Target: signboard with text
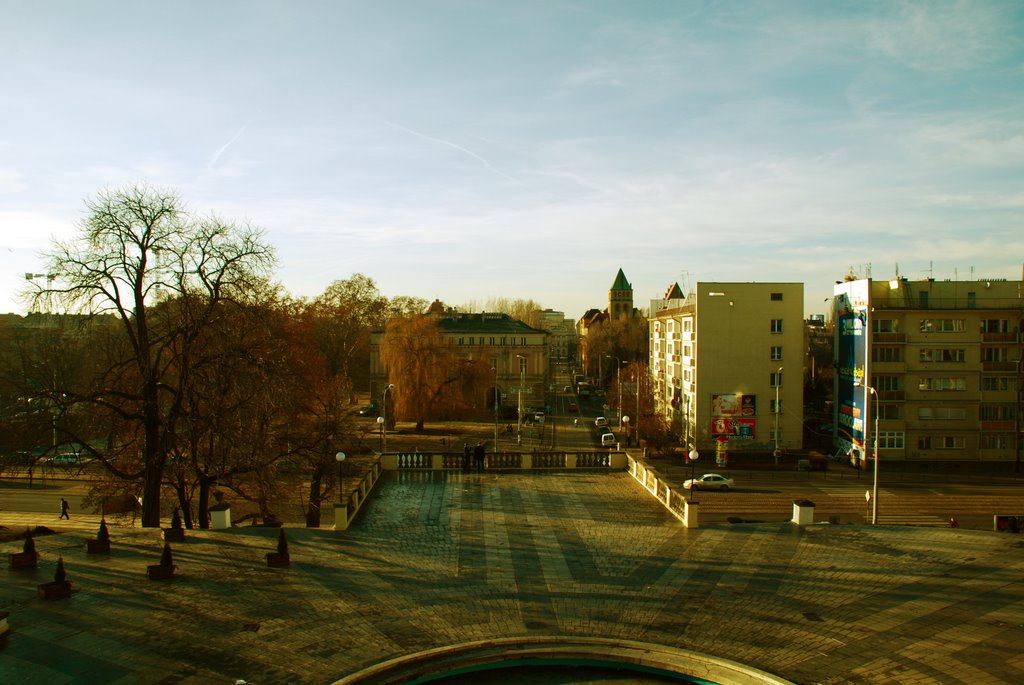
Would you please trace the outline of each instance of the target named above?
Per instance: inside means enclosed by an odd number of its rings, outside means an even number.
[[[716,439],[721,438],[753,439],[756,434],[756,419],[750,418],[714,418],[711,420],[712,426],[712,437]]]
[[[756,416],[756,395],[731,393],[727,394],[712,394],[712,408],[711,413],[712,417],[747,417],[752,418]]]
[[[855,451],[864,455],[866,406],[866,390],[864,386],[868,363],[867,359],[869,344],[870,281],[865,279],[835,284],[833,302],[834,310],[836,359],[834,421],[837,428],[834,440],[837,448],[848,453]]]

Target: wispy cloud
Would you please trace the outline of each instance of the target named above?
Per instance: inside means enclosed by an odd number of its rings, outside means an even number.
[[[520,181],[494,167],[488,160],[476,153],[458,144],[448,140],[427,135],[403,125],[390,121],[385,120],[385,124],[394,128],[400,130],[424,140],[440,144],[456,150],[478,161],[489,171],[514,183],[520,183]]]
[[[216,150],[210,157],[206,165],[206,169],[209,173],[215,170],[221,158],[224,154],[243,134],[252,121],[247,121],[230,139]]]

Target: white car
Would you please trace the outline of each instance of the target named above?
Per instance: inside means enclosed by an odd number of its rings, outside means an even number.
[[[727,491],[734,486],[734,481],[732,478],[713,473],[708,473],[691,480],[689,479],[684,482],[683,487],[688,490],[712,490]]]
[[[595,419],[595,426],[599,427],[603,426],[607,426],[608,423],[606,418],[602,416],[600,416]]]

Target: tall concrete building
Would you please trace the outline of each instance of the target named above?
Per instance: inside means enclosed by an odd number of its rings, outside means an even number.
[[[836,365],[834,418],[837,448],[857,459],[873,456],[877,444],[879,460],[942,460],[1019,461],[1021,448],[1021,362],[1024,343],[1024,282],[1000,280],[945,281],[896,279],[890,281],[856,280],[835,284],[834,299]]]
[[[657,410],[671,420],[682,444],[696,448],[711,459],[735,451],[800,449],[802,445],[804,340],[803,327],[803,283],[697,283],[694,292],[684,295],[677,283],[670,287],[663,299],[651,301],[650,334],[650,368]]]

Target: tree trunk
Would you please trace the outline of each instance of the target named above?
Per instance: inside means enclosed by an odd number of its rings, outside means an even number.
[[[146,527],[159,528],[161,524],[160,519],[160,506],[161,470],[149,466],[144,470],[143,479],[142,506],[141,526]]]
[[[199,529],[208,529],[210,524],[209,509],[209,498],[212,487],[215,483],[217,479],[200,474],[199,479],[198,508]]]
[[[194,527],[190,504],[187,500],[187,485],[180,477],[175,488],[177,496],[183,524],[186,529],[193,529]]]

